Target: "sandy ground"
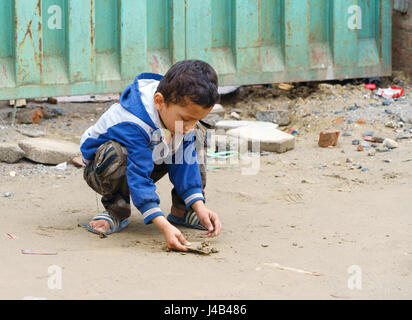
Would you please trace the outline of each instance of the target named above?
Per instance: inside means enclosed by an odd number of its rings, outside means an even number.
[[[297,139],[295,150],[282,154],[271,154],[261,157],[259,173],[255,175],[241,175],[241,165],[208,171],[207,205],[220,214],[223,225],[222,234],[210,241],[220,252],[207,256],[165,251],[163,235],[152,225],[145,225],[140,214],[134,207],[130,225],[121,232],[102,239],[77,225],[89,221],[102,207],[96,195],[83,181],[82,170],[70,165],[64,173],[49,166],[33,169],[37,165],[27,161],[12,165],[0,164],[0,204],[2,220],[0,227],[0,299],[21,299],[28,297],[55,299],[411,299],[412,241],[411,230],[412,160],[412,140],[402,140],[398,149],[371,157],[367,157],[367,151],[357,152],[351,141],[363,131],[376,128],[376,124],[357,125],[353,124],[351,137],[340,137],[338,147],[325,149],[317,147],[317,133],[309,133]],[[157,184],[163,211],[169,213],[171,185],[166,176]],[[62,289],[49,289],[49,267],[56,265],[62,269]],[[206,238],[202,231],[180,228],[188,241],[201,241]],[[58,255],[42,256],[21,254],[21,249],[55,250]],[[285,267],[320,273],[316,276],[274,267],[275,262]],[[360,287],[350,289],[353,277],[352,268],[357,268]],[[359,163],[370,170],[349,169],[354,163]],[[9,239],[4,233],[16,235],[19,239]],[[9,171],[17,171],[15,178],[9,175]],[[7,191],[13,194],[8,198],[3,196]],[[381,125],[383,132],[392,130]],[[347,158],[353,159],[353,163],[346,163]]]

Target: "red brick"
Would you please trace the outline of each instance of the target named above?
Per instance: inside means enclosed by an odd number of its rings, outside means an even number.
[[[321,147],[336,146],[337,144],[340,132],[339,130],[329,130],[320,133],[318,144],[320,148]]]

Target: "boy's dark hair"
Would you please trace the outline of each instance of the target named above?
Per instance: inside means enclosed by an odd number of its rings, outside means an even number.
[[[166,103],[171,103],[185,105],[187,99],[196,104],[203,106],[204,108],[208,108],[214,105],[218,99],[218,78],[214,69],[206,62],[198,60],[185,60],[176,63],[170,68],[161,80],[157,89],[157,91],[163,95]]]

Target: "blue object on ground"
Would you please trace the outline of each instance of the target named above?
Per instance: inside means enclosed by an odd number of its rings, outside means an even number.
[[[352,140],[352,145],[359,145],[360,144],[360,140],[356,139],[354,140]]]
[[[361,143],[362,147],[366,148],[364,149],[369,149],[370,147],[369,143],[365,141],[362,141]]]

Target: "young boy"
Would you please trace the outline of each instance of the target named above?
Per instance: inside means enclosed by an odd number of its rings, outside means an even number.
[[[175,64],[164,76],[151,73],[144,73],[136,77],[135,81],[121,94],[120,102],[113,105],[101,117],[98,121],[83,134],[81,141],[81,150],[85,164],[84,177],[90,187],[103,196],[102,203],[106,211],[95,216],[87,227],[89,231],[106,235],[121,230],[129,224],[128,219],[131,213],[130,195],[134,204],[143,215],[145,224],[154,223],[164,234],[168,248],[182,251],[186,251],[184,246],[189,244],[178,229],[170,223],[197,229],[207,230],[207,235],[212,237],[218,235],[221,229],[221,223],[217,214],[205,207],[204,189],[206,181],[205,162],[196,151],[195,144],[204,146],[205,130],[198,121],[208,115],[218,98],[217,86],[218,82],[216,73],[212,67],[205,62],[197,60],[185,60]],[[167,173],[173,185],[171,214],[166,218],[159,206],[160,201],[154,183]]]

